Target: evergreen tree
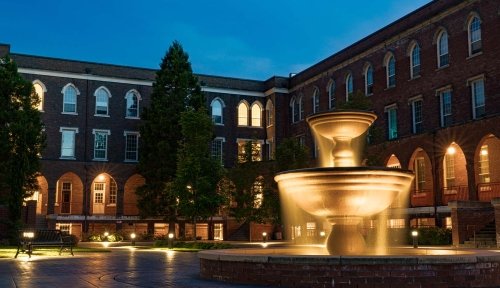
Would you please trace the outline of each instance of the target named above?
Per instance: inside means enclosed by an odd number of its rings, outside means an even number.
[[[0,203],[6,203],[9,211],[7,224],[11,241],[15,240],[17,232],[21,225],[21,209],[25,198],[31,196],[34,190],[38,188],[36,177],[40,170],[40,155],[45,143],[45,137],[43,131],[43,124],[37,106],[40,100],[33,87],[32,83],[23,79],[18,73],[16,64],[8,57],[0,59],[0,176]]]
[[[176,192],[173,188],[173,181],[176,175],[179,144],[182,136],[180,123],[181,113],[190,109],[198,109],[206,104],[197,79],[193,74],[189,58],[178,41],[174,41],[162,61],[153,86],[150,107],[145,109],[142,115],[144,122],[140,129],[141,135],[140,156],[138,168],[145,179],[145,185],[141,186],[136,192],[138,196],[138,205],[142,216],[162,216],[169,224],[169,233],[174,232],[177,210],[177,197]]]
[[[197,110],[192,110],[182,113],[181,118],[181,130],[183,138],[181,142],[178,154],[177,171],[175,190],[179,192],[178,198],[179,202],[180,214],[193,220],[194,228],[194,239],[196,239],[196,223],[198,219],[207,219],[216,214],[219,208],[225,201],[222,195],[217,192],[217,184],[221,178],[222,172],[221,163],[211,156],[210,144],[213,137],[213,122],[206,109],[203,107]]]
[[[297,139],[291,138],[287,138],[282,141],[277,147],[275,156],[276,160],[277,172],[298,169],[307,167],[309,158],[308,154],[308,149],[297,141]]]

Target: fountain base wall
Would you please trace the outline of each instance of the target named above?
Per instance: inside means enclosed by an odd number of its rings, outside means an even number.
[[[277,286],[284,287],[356,287],[360,288],[421,287],[431,288],[436,287],[500,287],[500,257],[494,253],[479,252],[468,254],[431,256],[427,255],[379,256],[326,256],[274,255],[272,251],[266,250],[269,254],[247,251],[253,249],[239,249],[239,252],[204,251],[199,253],[200,259],[201,277],[226,282]]]

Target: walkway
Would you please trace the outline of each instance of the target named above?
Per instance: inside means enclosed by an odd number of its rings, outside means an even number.
[[[238,285],[201,279],[199,275],[199,261],[196,253],[167,251],[131,249],[125,248],[113,248],[111,253],[75,253],[74,257],[68,256],[66,251],[62,256],[54,256],[48,257],[34,256],[30,261],[26,254],[22,254],[16,259],[0,259],[0,287],[4,288],[25,287],[69,287],[73,288],[102,287],[219,287],[236,287],[247,288],[260,286]]]

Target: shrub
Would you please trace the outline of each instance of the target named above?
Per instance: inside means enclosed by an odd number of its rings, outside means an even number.
[[[418,245],[452,245],[452,233],[451,229],[436,227],[426,227],[424,228],[420,228],[416,229],[418,232]],[[411,235],[409,235],[408,242],[411,244],[413,240]],[[412,233],[407,233],[410,234]]]
[[[234,247],[230,244],[221,242],[190,242],[178,241],[174,241],[173,246],[173,248],[197,249],[199,250],[220,249],[227,249],[232,248]],[[168,240],[156,240],[154,244],[155,247],[168,247]]]

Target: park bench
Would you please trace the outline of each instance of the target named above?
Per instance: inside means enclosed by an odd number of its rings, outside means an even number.
[[[72,235],[66,235],[59,230],[51,229],[53,230],[45,229],[38,229],[34,230],[20,230],[18,236],[19,234],[18,248],[15,257],[16,259],[20,251],[25,252],[31,257],[34,247],[59,247],[59,255],[61,255],[62,250],[65,248],[69,248],[71,255],[75,256],[73,255],[73,250],[74,243]]]

